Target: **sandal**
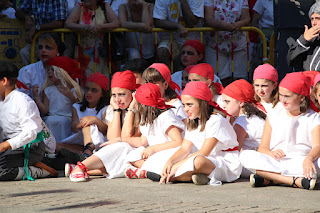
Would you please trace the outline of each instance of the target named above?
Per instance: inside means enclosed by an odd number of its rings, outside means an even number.
[[[265,179],[259,175],[255,174],[251,174],[250,177],[250,185],[253,187],[259,187],[270,186],[274,186],[278,184],[273,184],[275,183],[271,180],[269,180],[269,184],[264,184]]]
[[[309,190],[313,190],[315,188],[316,180],[317,180],[316,178],[312,178],[311,180],[304,178],[301,180],[301,184],[303,188]]]
[[[296,181],[299,177],[291,177],[293,178],[293,182],[291,186],[294,188],[299,188],[299,186],[295,183]]]
[[[92,153],[93,153],[94,149],[91,145],[93,145],[93,142],[89,142],[89,143],[85,145],[83,151],[82,150],[82,155],[85,159],[91,156],[92,154],[85,153],[86,150],[88,150]]]

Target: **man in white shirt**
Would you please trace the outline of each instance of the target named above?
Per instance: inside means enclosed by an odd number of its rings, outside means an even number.
[[[169,30],[178,30],[178,32],[174,32],[173,35],[172,50],[170,43],[170,33],[165,33],[161,34],[161,40],[158,46],[157,52],[158,62],[164,63],[170,65],[171,53],[173,60],[180,55],[181,46],[185,41],[185,37],[188,35],[188,39],[199,39],[200,37],[198,32],[190,33],[188,34],[188,30],[185,28],[198,27],[202,27],[201,20],[204,16],[204,9],[203,0],[156,0],[153,15],[155,27],[163,28]]]

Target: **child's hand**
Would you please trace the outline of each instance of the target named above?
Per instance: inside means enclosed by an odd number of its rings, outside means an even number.
[[[141,155],[142,160],[143,159],[147,159],[148,158],[156,152],[151,145],[150,147],[148,147],[145,149],[143,151]]]
[[[172,181],[172,179],[175,175],[176,172],[179,167],[177,164],[173,165],[171,168],[169,172],[168,169],[166,175],[164,172],[161,176],[160,182],[159,182],[160,184],[164,183],[168,183]]]
[[[36,85],[32,87],[32,93],[34,98],[39,98],[38,94],[39,90],[39,86],[37,85]]]
[[[171,163],[167,162],[163,169],[161,174],[161,178],[159,183],[161,184],[163,183],[167,183],[167,179],[170,174],[171,170],[173,165]]]
[[[119,108],[118,104],[115,103],[113,99],[113,97],[111,97],[110,100],[110,104],[113,108],[114,109],[119,109]]]
[[[284,158],[286,156],[282,150],[281,149],[277,149],[279,150],[271,151],[271,157],[272,157],[277,160]]]
[[[132,94],[132,98],[133,98],[129,106],[129,108],[136,109],[137,109],[137,102],[135,98],[135,93],[137,92],[133,92]]]
[[[306,178],[309,179],[309,180],[313,178],[313,174],[317,174],[317,172],[314,164],[307,156],[303,162],[303,173]]]
[[[0,143],[0,153],[6,151],[7,149],[11,149],[12,148],[8,141],[7,141]]]
[[[82,127],[83,128],[91,125],[94,124],[97,118],[98,117],[92,116],[86,116],[80,119],[80,123]]]

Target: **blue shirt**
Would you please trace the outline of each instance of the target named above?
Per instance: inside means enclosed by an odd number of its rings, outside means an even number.
[[[58,20],[66,20],[67,16],[67,1],[65,0],[43,0],[40,2],[37,0],[23,0],[22,5],[21,3],[20,9],[29,14],[30,15],[34,15],[36,25],[37,24],[43,24],[52,22]]]

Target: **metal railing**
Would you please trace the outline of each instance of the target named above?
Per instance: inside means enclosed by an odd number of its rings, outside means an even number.
[[[262,59],[263,63],[267,63],[269,61],[267,53],[267,43],[266,38],[263,32],[259,29],[255,27],[242,27],[239,31],[247,31],[247,49],[248,71],[249,74],[249,31],[255,32],[259,34],[259,35],[262,40],[262,54],[263,58]],[[80,41],[80,33],[86,32],[81,30],[71,30],[63,28],[47,31],[40,31],[36,33],[33,39],[31,50],[31,63],[35,63],[35,48],[36,42],[40,34],[54,32],[58,33],[62,33],[62,40],[64,40],[64,33],[78,33],[78,44]],[[108,59],[109,65],[109,71],[111,74],[111,59],[110,55],[111,51],[111,33],[120,32],[140,32],[140,51],[142,51],[142,31],[136,30],[130,30],[123,28],[118,28],[111,31],[106,30],[102,32],[109,34],[108,35],[108,43],[109,51],[108,49],[109,55]],[[220,31],[213,28],[207,27],[202,27],[198,28],[185,28],[190,32],[200,32],[200,41],[203,42],[203,33],[206,32],[213,31],[217,32]],[[157,32],[170,32],[170,41],[172,45],[172,32],[176,32],[178,30],[167,30],[160,28],[153,28],[151,32],[154,32],[155,40],[155,47],[157,47],[158,43],[158,39]],[[234,70],[233,51],[232,52],[232,74]],[[171,57],[171,71],[173,71],[173,61]],[[218,63],[217,59],[217,73],[219,70]],[[232,47],[233,45],[233,33],[232,35]],[[216,41],[218,38],[218,34],[216,34]],[[155,49],[155,56],[157,50]],[[187,41],[187,36],[186,39]],[[94,65],[95,67],[95,62]]]

